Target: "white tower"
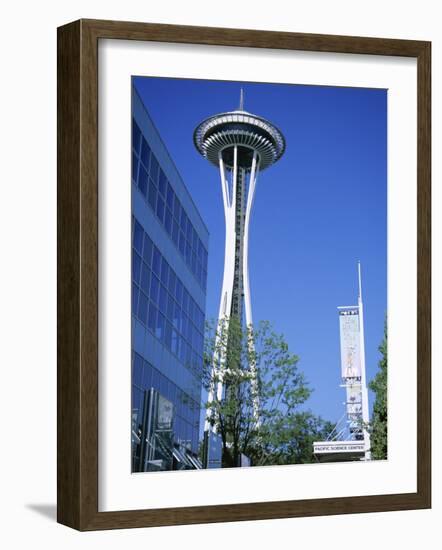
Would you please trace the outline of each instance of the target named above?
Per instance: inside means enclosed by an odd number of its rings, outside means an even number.
[[[245,111],[243,90],[241,89],[239,109],[209,117],[198,125],[194,133],[194,142],[197,149],[206,159],[219,168],[225,217],[225,250],[224,271],[218,319],[221,323],[227,320],[234,315],[242,322],[244,305],[246,326],[252,325],[252,315],[249,278],[248,251],[250,221],[258,174],[278,160],[285,151],[285,141],[281,132],[271,123],[260,117]],[[213,401],[215,394],[220,401],[223,396],[222,372],[216,372],[219,379],[216,387],[211,388],[208,398],[209,403]],[[251,387],[254,394],[254,413],[257,423],[259,418],[259,406],[257,394]],[[214,361],[214,370],[220,362]],[[256,377],[251,383],[256,386]]]
[[[367,429],[369,421],[369,409],[366,376],[364,324],[364,312],[362,296],[361,265],[358,261],[358,306],[343,306],[338,308],[340,321],[341,355],[341,373],[343,384],[346,390],[346,429],[350,439],[364,441],[364,459],[369,460],[371,456],[370,449],[370,435]]]
[[[370,435],[367,429],[369,421],[369,410],[365,360],[364,317],[362,294],[361,269],[360,262],[358,262],[358,305],[338,307],[340,331],[341,365],[341,387],[345,388],[346,393],[345,412],[325,441],[313,443],[315,455],[319,461],[356,459],[371,460],[370,445]]]

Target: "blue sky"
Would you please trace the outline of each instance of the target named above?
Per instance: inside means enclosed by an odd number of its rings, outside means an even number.
[[[344,390],[340,388],[340,356],[337,306],[357,304],[357,260],[362,264],[367,376],[369,381],[376,374],[387,304],[387,90],[279,84],[268,84],[140,77],[134,79],[135,85],[197,206],[210,232],[208,282],[206,316],[211,319],[217,317],[222,278],[224,247],[224,218],[219,174],[216,168],[203,159],[193,145],[193,131],[199,122],[210,115],[236,109],[239,101],[240,86],[244,88],[246,110],[266,118],[278,126],[286,138],[287,148],[282,159],[259,175],[252,218],[249,257],[253,321],[270,320],[276,331],[284,334],[291,350],[300,357],[300,365],[314,391],[307,406],[325,418],[336,422],[343,413]]]

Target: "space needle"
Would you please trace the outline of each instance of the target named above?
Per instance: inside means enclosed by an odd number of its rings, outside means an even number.
[[[246,327],[252,327],[252,315],[249,276],[248,251],[250,221],[258,174],[280,159],[285,149],[285,139],[279,129],[273,124],[262,117],[244,110],[244,94],[241,88],[239,106],[237,110],[222,113],[211,116],[200,123],[194,131],[194,143],[200,154],[219,169],[225,217],[225,249],[224,270],[218,320],[222,323],[235,316],[242,325],[244,308]],[[208,398],[209,405],[216,398],[221,401],[224,392],[222,361],[213,361],[212,380],[217,380],[216,385],[211,388]],[[249,365],[252,374],[251,378],[254,418],[259,423],[259,402],[257,392],[257,379],[255,365]],[[210,422],[206,419],[206,431]]]

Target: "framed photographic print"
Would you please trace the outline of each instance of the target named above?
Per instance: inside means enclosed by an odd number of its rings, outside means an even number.
[[[88,20],[79,20],[58,29],[58,521],[79,530],[89,530],[427,508],[431,507],[430,298],[430,42]]]

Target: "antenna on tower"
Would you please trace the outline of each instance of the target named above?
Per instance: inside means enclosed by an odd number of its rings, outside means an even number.
[[[244,110],[244,91],[242,87],[240,89],[240,95],[239,110],[242,111]]]
[[[359,260],[358,261],[358,297],[361,302],[362,300],[362,291],[361,274],[361,264]]]

